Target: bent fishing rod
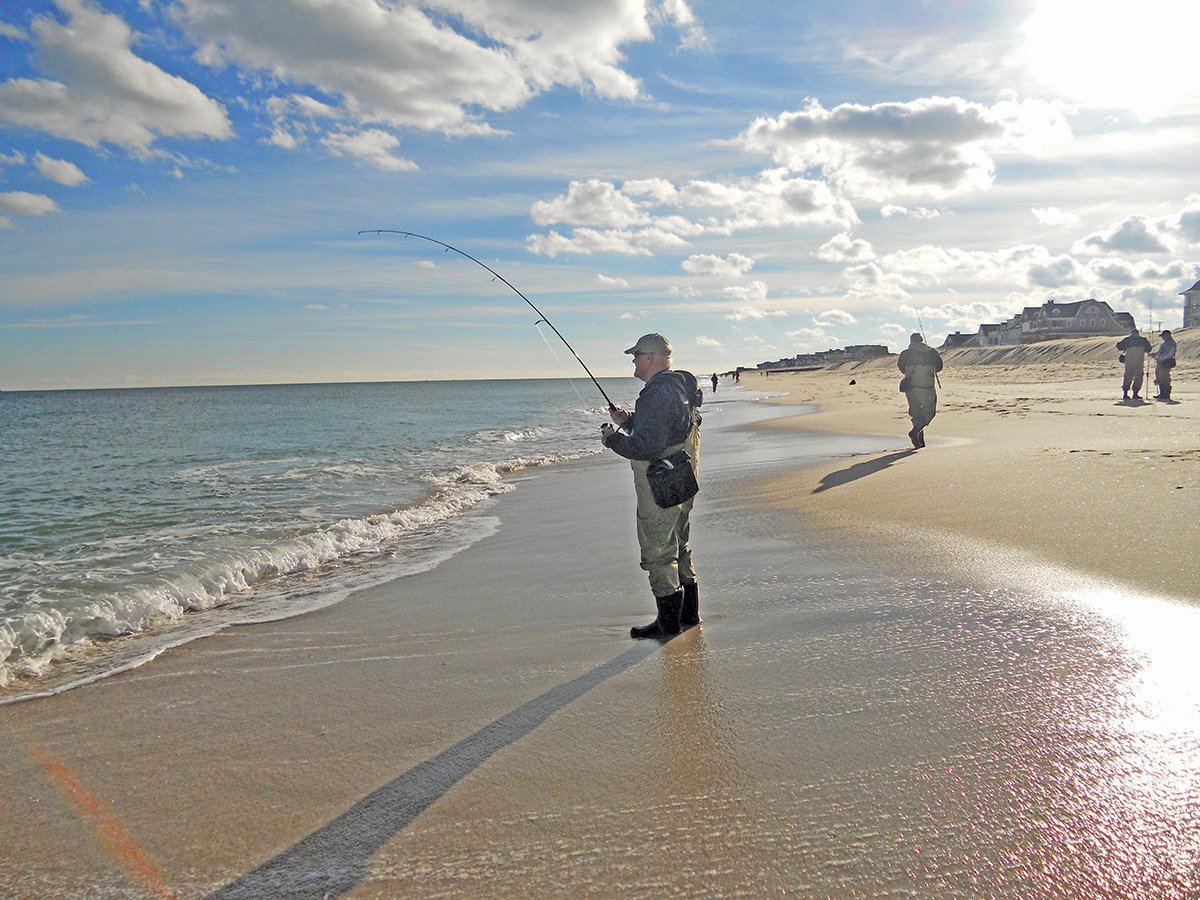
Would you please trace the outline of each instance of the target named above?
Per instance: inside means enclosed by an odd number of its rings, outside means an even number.
[[[538,307],[504,277],[489,266],[459,248],[437,239],[409,231],[386,229],[359,230],[358,234],[399,234],[405,237],[414,237],[443,247],[445,252],[452,251],[480,266],[492,275],[495,280],[499,280],[515,293],[540,316],[539,322],[545,322],[555,333],[580,364],[590,379],[603,396],[610,410],[617,410],[616,406],[587,366],[559,330]]]

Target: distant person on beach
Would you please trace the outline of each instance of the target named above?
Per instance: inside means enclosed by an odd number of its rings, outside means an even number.
[[[937,351],[927,345],[920,333],[913,333],[910,337],[910,346],[899,354],[898,367],[903,374],[899,389],[907,396],[908,411],[912,424],[909,436],[914,448],[921,448],[925,446],[923,431],[936,415],[936,373],[943,369],[943,361]]]
[[[1132,399],[1141,399],[1140,394],[1144,379],[1145,355],[1151,351],[1151,343],[1141,335],[1135,326],[1128,336],[1117,343],[1116,348],[1121,351],[1124,364],[1124,372],[1122,384],[1123,399],[1128,400],[1132,388]]]
[[[713,393],[717,392],[718,381],[718,377],[716,373],[713,373],[711,377],[712,387]]]
[[[1157,350],[1152,353],[1156,360],[1155,380],[1160,390],[1155,397],[1156,400],[1171,400],[1171,380],[1172,370],[1176,364],[1176,343],[1170,330],[1163,330],[1160,335],[1162,342]]]
[[[697,576],[690,547],[690,515],[695,497],[665,509],[656,504],[647,474],[650,463],[686,449],[694,472],[698,473],[698,459],[701,392],[694,374],[671,368],[671,346],[664,336],[653,333],[641,336],[634,346],[624,352],[633,356],[634,376],[646,383],[638,397],[632,414],[617,406],[609,409],[613,422],[628,433],[624,434],[606,423],[600,431],[603,445],[631,461],[636,495],[636,519],[641,567],[647,572],[658,615],[650,624],[631,628],[631,638],[667,638],[700,623]]]

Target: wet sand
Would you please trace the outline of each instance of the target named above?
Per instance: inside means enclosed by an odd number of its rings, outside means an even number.
[[[1158,565],[1108,572],[1128,537],[1092,504],[1121,489],[1117,471],[1158,434],[1089,394],[1062,401],[1083,419],[1113,416],[1122,436],[1098,448],[1040,439],[1099,480],[1071,495],[1041,480],[1054,466],[1037,456],[1039,416],[1009,373],[944,374],[941,412],[924,451],[907,451],[899,396],[890,370],[794,375],[788,402],[819,402],[822,411],[752,427],[714,415],[704,436],[704,486],[694,525],[705,625],[664,645],[629,641],[629,625],[649,619],[650,603],[632,532],[633,501],[628,466],[611,458],[538,472],[483,513],[498,519],[497,531],[467,553],[432,571],[356,595],[346,603],[285,622],[234,629],[163,655],[138,670],[56,697],[0,709],[0,885],[5,896],[798,896],[1194,897],[1200,891],[1200,667],[1193,646],[1200,613],[1192,580],[1157,581]],[[982,508],[1002,432],[1028,457],[1022,515]],[[1172,497],[1196,494],[1184,457],[1138,470],[1137,497],[1168,481],[1184,484]],[[1073,557],[1058,534],[1091,529],[1095,552]],[[1180,418],[1200,397],[1176,389]],[[1095,444],[1095,433],[1068,428],[1074,443]]]

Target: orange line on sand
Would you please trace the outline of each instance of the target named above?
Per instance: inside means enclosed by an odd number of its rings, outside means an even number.
[[[120,824],[103,800],[87,789],[73,774],[67,765],[42,748],[25,741],[21,741],[28,753],[37,760],[89,823],[94,833],[124,868],[162,897],[173,897],[174,893],[167,884],[160,869],[148,853],[141,849]]]

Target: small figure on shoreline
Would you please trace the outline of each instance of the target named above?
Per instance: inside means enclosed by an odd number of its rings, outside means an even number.
[[[1116,347],[1122,354],[1120,358],[1124,363],[1124,372],[1122,384],[1123,399],[1129,401],[1132,388],[1132,399],[1141,400],[1140,393],[1144,379],[1145,355],[1151,351],[1151,343],[1141,335],[1135,326],[1128,336],[1117,343]]]
[[[943,367],[943,361],[937,351],[927,345],[920,333],[913,333],[910,338],[910,346],[899,354],[897,366],[904,375],[900,384],[900,391],[906,394],[912,427],[908,435],[914,448],[923,448],[925,444],[923,431],[936,415],[936,375]]]
[[[692,477],[698,474],[698,462],[701,391],[693,373],[671,369],[671,346],[664,336],[654,333],[644,335],[624,353],[633,355],[634,375],[645,383],[632,414],[617,406],[609,409],[613,423],[629,432],[625,435],[606,423],[601,429],[601,444],[631,461],[637,502],[636,524],[641,568],[647,571],[658,614],[653,622],[630,629],[632,638],[668,638],[700,623],[697,576],[690,547],[690,516],[695,496],[665,508],[657,503],[648,473],[651,463],[676,457],[677,451],[686,450]]]
[[[1176,343],[1170,330],[1163,330],[1160,335],[1162,342],[1157,350],[1152,353],[1156,360],[1155,382],[1159,385],[1159,392],[1153,399],[1167,401],[1171,400],[1171,380],[1172,370],[1176,364]]]
[[[711,377],[712,387],[713,394],[717,392],[718,381],[718,377],[716,373],[713,373]]]

